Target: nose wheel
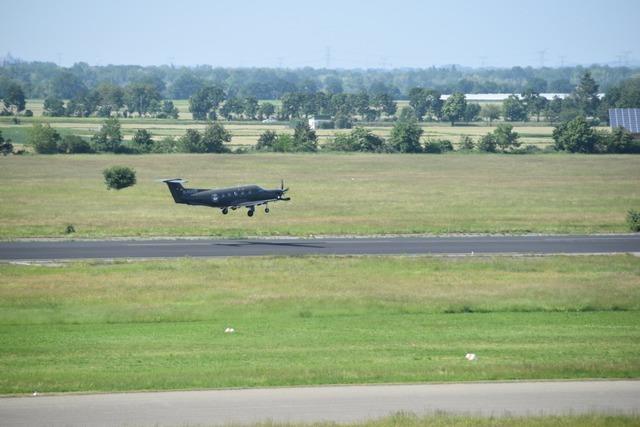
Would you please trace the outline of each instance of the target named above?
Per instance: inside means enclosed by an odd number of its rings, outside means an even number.
[[[228,208],[223,208],[222,210],[222,214],[226,215],[227,213],[228,215]]]
[[[267,213],[271,212],[269,211],[271,210],[267,207],[266,206],[264,212]]]

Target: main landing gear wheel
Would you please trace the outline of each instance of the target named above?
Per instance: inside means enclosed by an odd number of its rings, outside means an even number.
[[[251,217],[254,215],[254,211],[255,210],[252,209],[248,210],[247,214],[250,218]]]
[[[228,208],[223,208],[222,210],[222,214],[226,215],[227,213],[228,215]]]
[[[269,211],[271,210],[267,207],[266,206],[264,212],[267,213],[271,212]]]

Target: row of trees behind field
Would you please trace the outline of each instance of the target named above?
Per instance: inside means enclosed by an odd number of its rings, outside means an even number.
[[[102,152],[128,154],[157,153],[229,153],[233,151],[226,145],[232,141],[232,135],[220,122],[210,122],[203,131],[188,128],[185,134],[178,138],[168,136],[156,141],[147,129],[138,129],[130,141],[124,141],[119,120],[115,118],[108,118],[100,129],[88,140],[75,135],[62,135],[48,124],[34,123],[30,130],[27,142],[37,153],[46,154],[61,153],[65,154]],[[320,147],[316,132],[304,121],[299,121],[292,133],[268,131],[261,134],[252,150],[279,152],[299,152],[334,151],[388,153],[429,153],[438,154],[456,150],[451,140],[434,138],[422,139],[424,131],[414,117],[406,116],[394,123],[388,140],[363,127],[357,127],[348,133],[337,133],[333,139]],[[640,153],[640,141],[623,129],[618,128],[611,131],[596,131],[584,117],[580,116],[570,121],[560,124],[553,131],[554,144],[545,150],[550,151],[565,151],[575,153]],[[510,124],[501,123],[492,131],[474,141],[470,136],[462,136],[458,146],[458,150],[523,154],[536,153],[543,150],[533,145],[522,147],[519,135]],[[0,147],[5,155],[12,151],[11,141],[4,141],[0,133]],[[250,150],[239,148],[234,153],[243,153]]]
[[[419,69],[366,69],[344,70],[304,68],[295,69],[277,68],[229,68],[204,65],[192,67],[166,65],[160,66],[115,65],[95,66],[80,62],[70,67],[61,67],[49,62],[27,62],[9,57],[0,60],[0,77],[17,81],[22,87],[27,97],[42,99],[49,97],[64,99],[73,99],[107,82],[123,87],[133,84],[150,84],[157,88],[163,99],[188,99],[203,87],[212,85],[221,86],[232,98],[280,99],[284,94],[293,92],[312,93],[322,91],[330,94],[367,92],[371,94],[388,93],[395,99],[407,99],[410,89],[416,87],[432,88],[442,93],[523,93],[528,87],[538,92],[565,93],[571,92],[585,71],[589,71],[604,90],[638,74],[639,69],[623,66],[577,66],[553,68],[548,67],[468,68],[457,66],[434,67]]]

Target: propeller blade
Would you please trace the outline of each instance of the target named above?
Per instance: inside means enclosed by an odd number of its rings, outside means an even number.
[[[284,189],[284,182],[282,178],[281,181],[281,190]]]

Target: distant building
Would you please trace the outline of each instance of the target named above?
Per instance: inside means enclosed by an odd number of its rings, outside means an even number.
[[[319,129],[321,128],[323,123],[331,123],[332,121],[330,116],[322,115],[317,115],[319,116],[314,116],[308,120],[309,127],[313,130]]]
[[[616,108],[614,109],[609,109],[609,122],[612,129],[619,127],[621,127],[634,134],[640,134],[640,108]]]

